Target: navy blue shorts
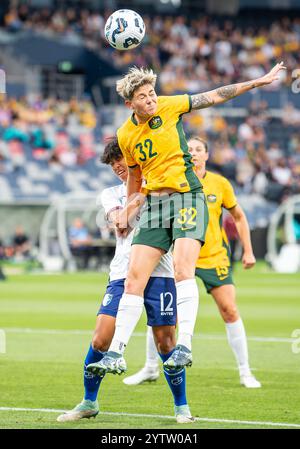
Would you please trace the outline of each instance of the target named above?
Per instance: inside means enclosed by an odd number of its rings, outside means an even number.
[[[176,295],[176,290],[174,278],[156,277],[151,277],[149,280],[144,293],[144,303],[147,315],[147,324],[150,326],[175,325],[177,318]],[[120,300],[124,291],[124,285],[125,279],[121,279],[109,282],[101,305],[97,315],[104,314],[116,317]]]

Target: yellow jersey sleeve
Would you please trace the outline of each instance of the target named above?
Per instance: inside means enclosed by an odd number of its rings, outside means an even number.
[[[122,140],[118,134],[118,132],[117,131],[118,142],[119,146],[124,157],[126,162],[126,165],[130,168],[137,166],[137,163],[133,158],[129,151],[130,150],[123,145],[121,144]]]
[[[186,94],[182,95],[179,95],[160,97],[165,102],[172,112],[172,113],[180,115],[181,114],[186,113],[191,111],[192,102],[191,97],[190,95]]]
[[[236,206],[237,204],[237,200],[232,186],[229,181],[225,178],[223,178],[223,204],[222,204],[224,208],[229,209],[230,209]]]
[[[189,94],[170,96],[158,97],[156,113],[143,123],[138,123],[133,113],[117,131],[117,136],[119,145],[128,167],[134,167],[139,166],[143,177],[146,181],[146,185],[143,191],[147,190],[147,192],[168,188],[173,189],[179,192],[187,192],[196,190],[200,191],[202,187],[200,182],[193,170],[194,165],[191,160],[183,128],[181,115],[189,111],[191,102]]]

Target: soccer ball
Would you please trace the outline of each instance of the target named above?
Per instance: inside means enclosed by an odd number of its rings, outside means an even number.
[[[137,47],[141,42],[145,34],[145,25],[141,16],[132,10],[126,9],[122,9],[116,11],[110,15],[106,22],[104,30],[105,37],[111,46],[119,50],[128,50]]]

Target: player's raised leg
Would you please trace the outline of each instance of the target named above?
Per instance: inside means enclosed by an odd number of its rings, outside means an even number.
[[[164,364],[165,367],[172,368],[179,368],[185,366],[191,366],[192,362],[192,355],[191,350],[194,328],[197,316],[199,297],[197,284],[195,278],[195,267],[202,244],[205,242],[206,231],[208,222],[208,211],[205,197],[202,191],[194,191],[178,195],[172,195],[173,209],[173,230],[174,250],[173,254],[174,264],[174,274],[176,282],[177,294],[178,322],[178,337],[176,349],[171,357]]]
[[[120,301],[116,322],[115,333],[108,351],[104,358],[95,366],[88,366],[86,370],[93,372],[97,369],[98,374],[109,373],[120,374],[126,371],[126,365],[123,354],[136,325],[140,318],[143,310],[144,302],[144,290],[153,271],[164,252],[162,249],[143,245],[133,245],[131,251],[129,268],[125,284],[125,291]]]
[[[231,284],[212,288],[210,292],[212,295],[219,309],[221,315],[225,323],[228,341],[237,361],[240,377],[241,384],[248,388],[260,388],[261,386],[260,382],[254,377],[250,370],[248,352],[247,338],[243,322],[239,314],[236,303],[236,297],[235,286]]]
[[[123,379],[123,383],[127,385],[136,385],[140,384],[144,382],[151,382],[157,380],[159,376],[159,366],[158,362],[159,358],[155,344],[153,334],[152,327],[148,326],[147,328],[146,345],[146,361],[144,367],[134,375],[127,377]]]
[[[201,246],[200,241],[189,238],[177,238],[174,244],[174,272],[176,281],[177,297],[178,331],[178,337],[176,349],[168,360],[164,364],[165,367],[172,368],[179,368],[185,366],[191,366],[192,362],[192,355],[191,350],[193,333],[198,311],[199,298],[199,294],[195,276],[195,266]]]

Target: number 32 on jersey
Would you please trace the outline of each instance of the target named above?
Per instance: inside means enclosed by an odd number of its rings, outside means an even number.
[[[151,139],[147,139],[142,143],[138,143],[135,148],[139,151],[140,155],[139,159],[141,162],[145,162],[148,159],[150,159],[158,155],[158,153],[157,152],[153,150],[153,143]]]

